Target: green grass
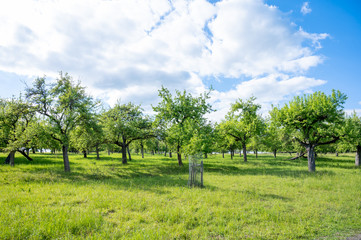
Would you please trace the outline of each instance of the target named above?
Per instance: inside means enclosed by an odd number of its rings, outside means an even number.
[[[134,154],[133,160],[126,165],[121,165],[120,154],[102,155],[102,160],[95,160],[95,155],[90,155],[88,159],[83,159],[81,155],[70,155],[72,173],[64,173],[61,155],[34,154],[34,162],[29,162],[17,154],[14,167],[0,165],[0,239],[246,239],[344,239],[348,236],[361,232],[361,169],[354,167],[354,156],[344,155],[338,157],[321,155],[316,161],[316,173],[307,173],[307,160],[287,161],[288,156],[281,156],[276,159],[269,155],[260,155],[258,159],[250,154],[248,163],[244,163],[238,156],[232,161],[228,155],[224,160],[218,155],[205,160],[204,189],[195,188],[191,189],[187,187],[188,173],[187,160],[183,168],[177,167],[177,160],[161,156],[147,156],[143,159]],[[0,154],[1,161],[5,158],[5,154]]]

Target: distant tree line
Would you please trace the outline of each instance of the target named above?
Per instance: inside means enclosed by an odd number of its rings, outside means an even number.
[[[354,113],[348,117],[342,109],[347,98],[345,94],[335,90],[329,95],[321,92],[295,97],[283,106],[274,106],[266,117],[259,114],[261,107],[256,101],[255,97],[237,100],[230,106],[230,110],[221,122],[213,123],[207,120],[206,114],[212,112],[212,107],[207,101],[211,92],[206,92],[195,97],[185,91],[176,90],[174,95],[167,89],[163,87],[159,90],[160,101],[157,106],[153,106],[156,116],[147,116],[141,107],[132,103],[123,103],[119,102],[110,108],[104,108],[101,103],[85,93],[85,88],[75,81],[66,73],[61,72],[54,83],[48,83],[45,77],[35,79],[32,85],[26,87],[24,96],[14,97],[10,99],[0,99],[0,149],[8,153],[5,163],[14,166],[15,153],[19,152],[31,161],[30,153],[35,153],[40,150],[47,149],[54,153],[58,150],[62,152],[65,171],[70,172],[69,151],[82,153],[86,159],[89,151],[95,151],[99,160],[100,156],[99,151],[121,152],[123,165],[131,160],[131,153],[140,153],[144,159],[144,151],[172,156],[176,152],[178,164],[183,165],[182,156],[202,152],[206,158],[209,153],[217,152],[223,154],[230,153],[232,159],[237,150],[247,163],[247,152],[252,151],[258,156],[259,151],[273,153],[275,158],[279,152],[297,153],[296,158],[306,156],[308,160],[308,170],[313,173],[316,169],[316,152],[356,152],[355,165],[360,166],[361,142],[361,118]]]

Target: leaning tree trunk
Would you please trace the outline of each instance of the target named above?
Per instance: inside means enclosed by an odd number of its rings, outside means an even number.
[[[361,149],[361,145],[358,145],[357,147],[355,161],[355,166],[360,166],[360,161]]]
[[[64,168],[65,172],[70,172],[70,166],[68,154],[68,146],[64,146],[63,144],[62,149],[63,156]]]
[[[246,144],[244,144],[246,143],[242,144],[243,152],[243,156],[244,162],[247,162],[247,155],[246,148]]]
[[[308,165],[308,171],[311,172],[315,172],[316,168],[315,161],[315,149],[314,151],[315,146],[311,145],[310,145],[306,147],[307,151]]]
[[[178,144],[177,148],[177,152],[178,162],[179,166],[183,166],[181,155],[180,151],[180,147]]]
[[[29,156],[30,155],[25,153],[27,152],[20,150],[18,150],[27,160],[32,161],[34,160]]]

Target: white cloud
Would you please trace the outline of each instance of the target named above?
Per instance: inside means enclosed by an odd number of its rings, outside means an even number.
[[[304,2],[301,8],[301,10],[300,10],[303,15],[304,15],[308,14],[312,12],[312,10],[309,5],[309,2]]]
[[[263,0],[225,0],[212,4],[204,0],[187,1],[183,0],[133,0],[111,1],[29,0],[15,0],[3,5],[0,9],[0,31],[3,35],[0,39],[0,71],[33,77],[46,75],[54,78],[59,70],[69,72],[75,79],[79,78],[93,95],[104,98],[111,105],[119,99],[125,102],[132,101],[143,106],[153,104],[157,101],[157,90],[162,85],[171,89],[185,89],[194,93],[200,93],[206,88],[202,80],[205,76],[219,78],[227,85],[227,78],[238,78],[247,77],[254,80],[239,83],[236,88],[227,92],[215,91],[213,97],[219,99],[216,108],[228,110],[229,103],[242,96],[248,97],[251,92],[262,102],[277,102],[289,95],[308,90],[325,82],[303,76],[308,69],[322,63],[323,58],[315,53],[321,46],[320,41],[328,37],[327,34],[308,33],[282,17],[282,13],[277,7],[267,5]],[[278,94],[272,96],[269,89]]]
[[[304,77],[289,77],[288,75],[280,74],[271,74],[266,77],[258,78],[243,82],[239,84],[232,90],[225,92],[214,91],[212,94],[212,98],[213,106],[220,111],[210,114],[210,118],[215,121],[221,120],[229,110],[232,103],[234,103],[238,98],[247,99],[253,96],[257,97],[256,102],[262,105],[262,112],[267,113],[271,108],[271,104],[276,105],[281,102],[288,100],[294,95],[297,95],[310,92],[310,90],[314,87],[322,85],[327,81]]]

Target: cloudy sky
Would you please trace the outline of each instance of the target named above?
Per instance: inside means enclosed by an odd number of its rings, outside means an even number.
[[[298,94],[308,93],[320,90],[330,93],[332,89],[339,89],[349,96],[345,109],[361,109],[361,59],[361,3],[357,0],[314,1],[284,0],[226,0],[216,1],[196,0],[190,1],[180,0],[14,0],[0,2],[0,98],[18,96],[24,89],[24,83],[30,84],[34,78],[46,75],[49,80],[55,79],[60,71],[67,72],[76,80],[80,80],[90,94],[101,99],[111,106],[118,100],[125,103],[131,101],[142,106],[148,112],[159,100],[156,92],[163,85],[171,90],[177,89],[199,94],[213,87],[211,102],[217,111],[210,116],[213,120],[221,120],[232,102],[239,98],[245,99],[255,95],[265,111],[273,104],[281,104]]]

